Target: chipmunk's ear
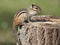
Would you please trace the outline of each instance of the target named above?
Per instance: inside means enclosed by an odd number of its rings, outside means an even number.
[[[35,3],[33,3],[32,6],[33,8],[35,5]]]

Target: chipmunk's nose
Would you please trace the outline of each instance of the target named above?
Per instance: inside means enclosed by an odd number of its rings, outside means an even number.
[[[39,14],[41,12],[41,8],[39,8],[38,11]]]

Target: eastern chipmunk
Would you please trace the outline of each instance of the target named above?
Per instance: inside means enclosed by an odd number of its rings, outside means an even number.
[[[15,34],[14,34],[16,38],[17,38],[18,38],[16,30],[16,26],[17,27],[21,26],[19,27],[21,28],[25,20],[26,22],[26,19],[29,23],[31,16],[35,15],[41,11],[41,8],[35,4],[32,4],[29,8],[25,9],[20,9],[15,15],[13,21],[13,30]],[[20,44],[18,40],[18,39],[15,40]]]

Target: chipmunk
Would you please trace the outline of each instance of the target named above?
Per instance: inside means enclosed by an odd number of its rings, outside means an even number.
[[[31,16],[35,15],[41,11],[41,8],[35,4],[32,4],[29,8],[25,9],[20,9],[15,15],[13,21],[13,29],[16,39],[16,41],[20,44],[21,44],[17,38],[18,38],[16,30],[17,27],[20,27],[21,30],[23,23],[24,25],[24,21],[26,21],[30,22],[30,20]]]

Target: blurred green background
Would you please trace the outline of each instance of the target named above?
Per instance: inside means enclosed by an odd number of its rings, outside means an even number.
[[[60,16],[60,0],[0,0],[0,45],[14,45],[15,43],[15,41],[13,37],[12,28],[12,22],[14,14],[20,9],[23,8],[28,8],[32,3],[36,3],[37,5],[41,7],[42,11],[41,11],[40,15],[45,15],[43,14],[48,15],[52,15],[57,16],[55,15]]]

